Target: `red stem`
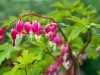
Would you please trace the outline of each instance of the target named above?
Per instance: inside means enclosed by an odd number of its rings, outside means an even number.
[[[91,41],[91,33],[89,28],[88,31],[89,36],[88,40],[86,44],[82,49],[78,55],[77,58],[78,58],[80,54],[84,52],[84,51]]]

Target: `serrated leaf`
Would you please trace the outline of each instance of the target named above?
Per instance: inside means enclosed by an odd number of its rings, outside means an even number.
[[[4,51],[0,57],[0,66],[1,64],[7,56],[8,56],[12,49],[12,46],[10,44],[7,49]]]
[[[68,38],[68,42],[72,40],[76,37],[77,37],[80,32],[86,27],[82,26],[80,27],[79,27],[73,30],[71,33]]]
[[[99,43],[99,41],[100,41],[98,36],[94,35],[93,37],[92,35],[92,41],[90,42],[94,45],[93,48],[95,51],[97,47]]]
[[[65,8],[65,6],[59,2],[55,2],[55,3],[50,6],[54,6],[53,7]]]
[[[8,47],[11,45],[9,43],[5,43],[5,44],[0,45],[0,50],[4,50],[9,48]]]
[[[87,50],[87,54],[88,58],[97,59],[98,56],[97,55],[95,51],[93,50]]]
[[[16,65],[12,68],[11,72],[14,73],[20,68],[24,68],[24,66],[22,65],[18,65],[20,64]]]
[[[25,65],[24,59],[20,56],[17,58],[17,62],[18,62],[23,65]]]
[[[85,24],[89,24],[89,19],[84,17],[83,16],[82,20]]]
[[[41,61],[36,61],[32,66],[34,69],[42,66],[47,62],[43,60]]]
[[[96,28],[100,28],[100,24],[96,24],[95,26]]]
[[[72,18],[66,18],[67,20],[71,20],[72,21],[80,24],[80,26],[83,26],[81,25],[86,26],[86,25],[82,20],[75,16],[70,17]]]
[[[28,50],[24,50],[22,54],[24,60],[25,66],[27,64],[28,60]]]

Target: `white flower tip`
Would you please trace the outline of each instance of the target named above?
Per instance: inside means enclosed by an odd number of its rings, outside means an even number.
[[[56,48],[56,44],[54,42],[53,49],[55,53]]]
[[[22,38],[22,33],[21,33],[18,35],[17,36],[20,42]]]
[[[51,41],[49,41],[50,47],[53,47],[54,43]]]
[[[63,57],[63,60],[66,61],[67,59],[67,54],[65,53]]]
[[[39,35],[35,34],[36,41],[39,41],[41,37],[41,35]]]
[[[65,62],[62,63],[62,64],[67,71],[70,67],[71,66],[69,61]]]
[[[32,31],[28,32],[30,33],[30,39],[32,42]]]

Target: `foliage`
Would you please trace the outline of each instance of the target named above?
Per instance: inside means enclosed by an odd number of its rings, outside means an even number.
[[[38,42],[34,39],[31,41],[27,39],[29,39],[29,35],[23,35],[21,40],[20,41],[17,37],[16,41],[16,45],[13,47],[11,43],[11,34],[10,36],[9,31],[11,28],[9,26],[4,37],[6,36],[10,39],[6,39],[6,42],[0,45],[0,61],[1,67],[6,58],[6,63],[8,59],[11,59],[12,62],[15,62],[13,67],[13,65],[9,66],[11,67],[11,71],[9,71],[2,74],[5,75],[37,75],[44,74],[50,64],[54,64],[55,60],[56,62],[59,55],[60,57],[61,51],[61,46],[66,43],[69,43],[70,47],[69,58],[67,59],[71,59],[73,61],[75,70],[76,69],[78,69],[78,66],[75,66],[76,63],[83,63],[82,61],[80,62],[81,59],[79,58],[85,53],[86,53],[86,57],[96,60],[97,60],[99,56],[100,44],[100,34],[98,29],[100,28],[100,24],[94,23],[99,21],[98,17],[94,17],[95,13],[98,12],[94,9],[91,9],[91,5],[85,6],[84,3],[79,0],[77,0],[73,3],[70,3],[70,2],[66,0],[62,0],[62,2],[57,1],[52,4],[51,7],[56,10],[54,10],[44,15],[51,17],[50,20],[41,19],[41,17],[37,16],[32,17],[32,15],[31,14],[32,20],[37,20],[41,23],[43,28],[41,29],[44,29],[46,24],[49,23],[51,23],[52,19],[57,22],[58,26],[57,31],[58,33],[62,34],[62,38],[63,44],[59,46],[58,45],[55,52],[54,52],[52,47],[50,47],[48,39],[44,34],[41,34],[41,38]],[[14,16],[10,16],[8,20],[4,20],[0,23],[2,23],[2,27],[9,25],[12,27],[10,23],[14,20],[18,18],[19,17]],[[26,17],[24,17],[21,19],[25,21],[23,22],[30,21],[30,15]],[[59,71],[63,71],[65,69],[62,64],[58,67],[61,68],[55,74],[59,73]],[[27,11],[24,11],[18,15],[21,16],[24,14],[30,13]],[[74,56],[73,52],[75,52],[77,56]],[[32,38],[36,38],[35,37],[35,35],[32,35]],[[71,68],[70,70],[67,71],[71,71]],[[15,25],[14,22],[13,25]],[[99,74],[99,71],[98,72]]]

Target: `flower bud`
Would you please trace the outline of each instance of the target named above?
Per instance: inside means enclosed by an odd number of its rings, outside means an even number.
[[[16,30],[21,33],[24,25],[23,21],[21,19],[17,22],[16,26]]]
[[[1,34],[0,36],[0,41],[4,40],[3,39],[3,36]]]
[[[28,34],[31,30],[32,28],[32,26],[30,22],[26,22],[24,25],[24,28]]]
[[[47,24],[45,27],[44,31],[46,34],[50,32],[54,32],[55,31],[57,27],[57,23],[50,23],[52,24]]]
[[[13,46],[15,46],[15,42],[17,33],[16,29],[12,28],[10,32],[12,38],[12,42]]]
[[[40,35],[40,34],[42,31],[42,27],[39,22],[35,21],[33,21],[32,24],[32,30],[35,34]]]
[[[61,45],[62,43],[62,38],[60,34],[56,34],[56,37],[54,39],[54,43],[57,45]]]
[[[3,34],[5,30],[5,28],[0,28],[0,35],[4,35]]]
[[[65,45],[64,43],[61,47],[61,55],[65,55],[63,54],[68,53],[69,49],[69,44],[67,42]]]

